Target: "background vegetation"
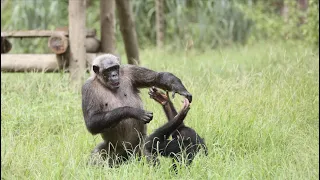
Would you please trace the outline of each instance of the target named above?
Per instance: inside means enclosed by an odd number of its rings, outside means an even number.
[[[178,49],[185,48],[186,44],[191,41],[193,42],[193,47],[202,50],[209,49],[236,44],[251,44],[263,40],[284,40],[286,41],[299,40],[298,43],[313,44],[317,50],[319,43],[319,1],[315,0],[308,0],[308,8],[306,12],[301,11],[297,5],[296,1],[288,0],[203,0],[196,1],[189,0],[165,0],[165,40],[166,48],[171,49]],[[68,25],[68,0],[63,0],[46,1],[38,0],[29,0],[25,1],[17,0],[6,0],[2,6],[1,26],[3,30],[52,29]],[[155,0],[136,0],[131,3],[136,24],[139,46],[143,48],[155,45],[156,38],[155,23]],[[23,41],[19,40],[15,40],[12,52],[27,52],[31,53],[36,52],[42,53],[49,52],[47,45],[47,41],[42,39],[32,40],[24,39]],[[87,0],[87,27],[96,29],[100,39],[100,2],[97,0]],[[116,35],[118,51],[123,53],[123,45],[119,25],[117,20],[116,25]],[[282,4],[284,3],[289,10],[288,14],[289,18],[286,22],[280,14]],[[300,17],[306,17],[306,22],[303,24],[300,23]]]
[[[298,179],[318,179],[319,175],[319,56],[317,48],[319,44],[319,1],[309,0],[308,12],[300,12],[292,1],[262,0],[166,0],[165,9],[166,27],[165,31],[166,37],[165,49],[155,50],[154,0],[134,0],[132,4],[140,47],[141,65],[159,71],[169,71],[180,77],[194,97],[186,123],[197,131],[206,141],[209,151],[208,157],[199,154],[189,168],[182,166],[178,175],[174,175],[169,172],[170,160],[162,158],[160,168],[151,167],[142,161],[133,160],[118,168],[99,168],[86,165],[91,150],[101,141],[101,137],[90,135],[85,127],[81,109],[81,94],[69,87],[69,74],[61,73],[1,73],[1,179],[8,179]],[[67,25],[68,15],[67,0],[46,1],[40,0],[6,0],[1,7],[1,30],[52,29]],[[47,40],[43,39],[12,40],[13,48],[9,53],[48,53]],[[166,121],[161,108],[148,97],[146,88],[141,93],[146,109],[154,112],[154,119],[148,126],[148,134]],[[100,38],[99,11],[99,1],[91,0],[87,9],[87,27],[96,28]],[[274,3],[285,2],[290,9],[289,19],[285,22]],[[123,44],[117,23],[117,49],[124,58]],[[174,103],[177,107],[181,107],[181,97],[176,96]],[[302,16],[307,16],[307,21],[302,25],[298,19]],[[193,40],[193,48],[186,50],[186,43]]]

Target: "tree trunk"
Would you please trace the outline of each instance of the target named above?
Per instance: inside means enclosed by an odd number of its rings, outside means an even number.
[[[302,14],[299,16],[300,25],[305,23],[306,21],[306,17],[307,19],[306,15],[306,11],[308,8],[308,0],[298,0],[298,5],[299,9],[304,13],[300,13]]]
[[[138,49],[139,49],[138,45],[137,38],[134,21],[132,16],[131,9],[129,2],[129,0],[116,0],[117,11],[119,18],[120,24],[120,28],[125,46],[125,50],[127,55],[128,63],[131,64],[139,64],[139,54]]]
[[[86,28],[85,24],[86,20],[86,0],[69,0],[69,8],[68,6],[69,14],[69,30],[70,48],[69,67],[70,71],[70,75],[71,85],[77,89],[82,83],[84,79],[84,74],[86,70],[86,52],[85,48]]]
[[[305,11],[307,10],[308,6],[308,0],[298,0],[299,8],[300,10]]]
[[[163,4],[163,0],[155,0],[156,12],[156,37],[157,35],[156,43],[158,48],[162,48],[164,43],[164,17]]]
[[[285,3],[284,2],[281,8],[280,13],[284,20],[284,22],[288,22],[288,15],[289,9],[287,4]]]
[[[101,52],[108,53],[114,53],[115,51],[115,46],[116,42],[115,37],[115,4],[114,0],[100,0],[100,12],[101,32]]]

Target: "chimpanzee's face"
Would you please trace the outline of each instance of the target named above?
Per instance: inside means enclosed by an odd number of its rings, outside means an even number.
[[[120,85],[119,71],[119,67],[120,66],[116,65],[114,66],[113,66],[103,70],[101,73],[102,78],[106,85],[109,89],[114,90],[118,89]]]

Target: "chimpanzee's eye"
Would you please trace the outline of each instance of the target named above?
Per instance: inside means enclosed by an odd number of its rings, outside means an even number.
[[[104,78],[108,77],[108,72],[106,71],[103,72],[103,77],[106,77]]]
[[[114,66],[107,69],[111,72],[112,71],[118,71],[119,69],[119,67],[118,66]]]

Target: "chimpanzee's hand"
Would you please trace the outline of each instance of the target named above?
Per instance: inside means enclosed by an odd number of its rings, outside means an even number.
[[[136,114],[135,112],[136,119],[138,119],[144,122],[145,124],[150,122],[153,118],[153,113],[151,112],[146,111],[142,109],[137,109]]]
[[[188,99],[188,100],[191,104],[192,100],[192,96],[189,92],[185,90],[185,91],[178,92],[174,91],[173,90],[172,97],[173,99],[175,95],[175,93],[177,93],[183,96]]]

